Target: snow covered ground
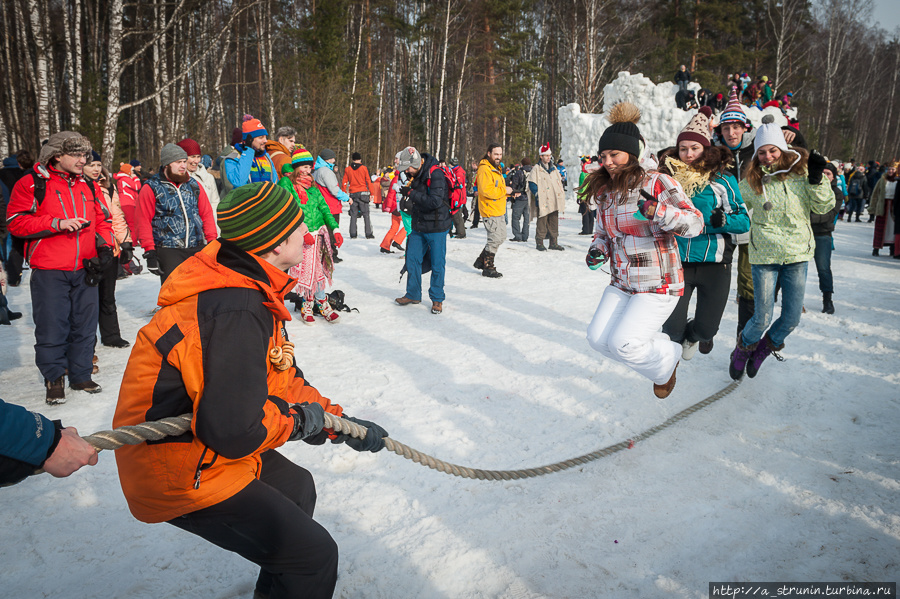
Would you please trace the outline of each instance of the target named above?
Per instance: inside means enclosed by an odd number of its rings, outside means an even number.
[[[756,379],[744,381],[731,395],[629,450],[565,472],[514,482],[471,481],[436,472],[388,452],[361,455],[344,446],[287,444],[282,452],[314,473],[318,488],[317,519],[332,533],[342,551],[336,597],[389,599],[661,597],[706,598],[708,581],[897,581],[900,576],[900,325],[900,261],[870,255],[872,224],[838,223],[834,259],[836,315],[822,315],[815,268],[810,265],[805,316],[786,344],[784,364],[769,359]],[[609,277],[584,266],[587,238],[577,236],[581,221],[573,209],[560,224],[565,252],[535,252],[533,244],[505,243],[496,257],[502,280],[484,279],[471,265],[484,243],[484,228],[470,230],[466,240],[450,240],[444,314],[432,316],[426,304],[398,307],[400,254],[381,255],[377,244],[389,224],[387,214],[374,214],[378,240],[346,240],[334,285],[360,313],[344,314],[339,324],[288,324],[306,378],[350,413],[380,423],[398,440],[441,459],[485,469],[517,469],[558,462],[629,438],[728,385],[727,363],[736,324],[736,303],[729,303],[713,353],[681,365],[674,394],[665,401],[655,399],[649,382],[590,350],[583,333]],[[257,567],[169,525],[147,525],[132,519],[120,490],[113,455],[102,452],[99,465],[62,480],[42,475],[1,491],[0,598],[250,598]],[[28,285],[10,290],[11,305],[27,317],[0,331],[0,397],[59,418],[84,434],[109,428],[128,351],[99,347],[101,395],[70,392],[66,406],[47,408],[34,360]],[[119,282],[118,303],[123,335],[130,340],[148,320],[159,285],[157,277],[144,275]]]

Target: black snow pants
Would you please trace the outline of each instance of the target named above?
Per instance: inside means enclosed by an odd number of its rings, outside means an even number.
[[[262,453],[261,476],[235,495],[215,505],[172,519],[169,523],[199,536],[224,549],[236,553],[261,567],[256,586],[257,594],[271,599],[325,599],[332,598],[337,579],[338,551],[336,543],[325,529],[312,518],[316,500],[315,484],[310,473],[273,450]]]
[[[663,331],[673,342],[680,343],[686,339],[690,342],[709,341],[716,335],[730,294],[731,264],[715,263],[684,263],[683,268],[685,284],[684,293],[680,298],[673,312],[663,326]],[[688,311],[691,298],[695,289],[697,293],[696,309],[693,320],[688,324]]]

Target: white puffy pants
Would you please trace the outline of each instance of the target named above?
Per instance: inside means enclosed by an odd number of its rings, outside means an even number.
[[[678,297],[666,294],[646,293],[629,294],[611,285],[605,290],[587,331],[587,338],[592,348],[607,357],[622,363],[657,384],[664,384],[669,380],[681,355],[682,346],[670,340],[660,329],[678,303]]]

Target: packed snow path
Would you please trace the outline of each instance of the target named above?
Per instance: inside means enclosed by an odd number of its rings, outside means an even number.
[[[836,315],[822,315],[815,270],[811,264],[804,317],[783,351],[787,363],[771,362],[726,398],[629,451],[546,478],[490,483],[448,477],[386,454],[358,454],[344,446],[287,444],[282,452],[314,473],[318,488],[317,518],[334,536],[342,552],[336,598],[469,598],[706,597],[708,581],[897,580],[900,570],[900,488],[897,409],[900,402],[900,261],[870,255],[872,225],[837,223],[834,260]],[[376,240],[346,240],[334,284],[360,312],[342,315],[339,325],[289,323],[300,366],[313,384],[355,416],[373,420],[420,450],[457,462],[489,468],[516,468],[551,462],[630,438],[729,384],[727,362],[734,338],[737,305],[729,303],[713,353],[680,366],[674,395],[662,402],[653,397],[651,383],[591,351],[583,334],[609,277],[584,267],[587,238],[575,235],[581,222],[573,207],[560,225],[565,252],[535,252],[532,243],[504,243],[496,257],[503,279],[487,280],[470,266],[484,243],[483,227],[469,231],[468,239],[449,241],[445,313],[432,316],[426,304],[398,307],[400,254],[381,255]],[[41,475],[3,491],[0,590],[3,597],[106,598],[250,598],[257,572],[254,565],[169,525],[145,525],[131,518],[119,487],[113,455],[103,453],[99,465],[62,480]],[[82,434],[109,428],[128,351],[99,347],[101,395],[70,392],[66,406],[47,408],[35,365],[28,287],[11,289],[11,306],[27,316],[0,331],[0,396],[76,426]],[[142,275],[119,282],[118,302],[123,335],[130,340],[148,319],[159,284],[157,277]],[[374,214],[377,236],[388,228],[388,216]]]

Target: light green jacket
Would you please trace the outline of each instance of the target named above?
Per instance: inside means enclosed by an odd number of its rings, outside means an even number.
[[[764,194],[756,194],[745,179],[739,184],[741,195],[748,209],[752,210],[749,250],[751,264],[789,264],[808,261],[814,257],[815,242],[810,223],[810,213],[825,214],[834,207],[835,198],[828,179],[824,177],[819,185],[810,185],[805,175],[791,175],[782,182],[776,178],[764,185]],[[764,208],[767,200],[771,205],[769,211]]]

